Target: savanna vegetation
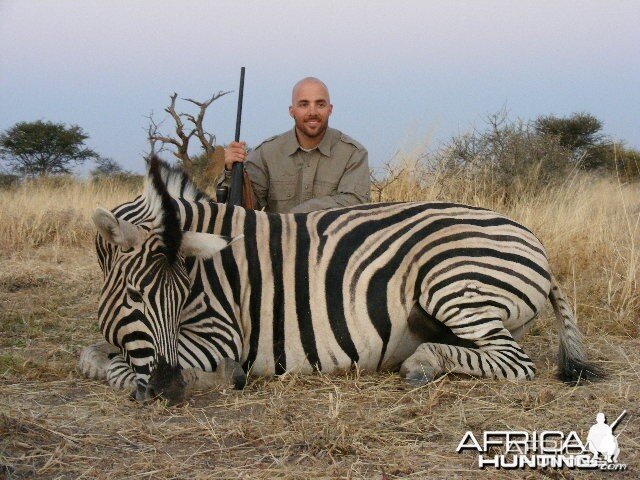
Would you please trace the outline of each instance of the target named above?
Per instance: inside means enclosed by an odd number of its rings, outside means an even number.
[[[272,379],[253,379],[244,391],[219,389],[200,393],[184,405],[168,408],[160,402],[145,407],[97,382],[86,381],[73,371],[81,348],[100,339],[96,323],[96,307],[102,279],[92,246],[95,230],[89,218],[96,206],[112,207],[135,196],[141,189],[140,178],[120,177],[116,171],[83,181],[62,175],[19,180],[0,190],[0,477],[13,478],[463,478],[601,478],[604,472],[559,470],[480,471],[475,454],[454,452],[466,430],[576,430],[583,439],[600,410],[612,419],[626,408],[628,415],[619,429],[620,461],[630,466],[616,478],[636,478],[639,466],[640,320],[640,190],[638,186],[638,152],[604,139],[588,115],[579,114],[558,125],[551,116],[529,123],[496,114],[485,124],[438,147],[399,152],[383,167],[373,171],[372,200],[376,201],[451,200],[496,209],[529,227],[546,245],[554,272],[572,299],[591,359],[607,371],[608,377],[597,383],[568,387],[554,378],[557,337],[549,308],[521,343],[538,367],[536,379],[524,383],[446,376],[422,388],[411,388],[396,375],[354,371],[343,377],[285,375]],[[201,179],[201,185],[212,193],[213,185]]]

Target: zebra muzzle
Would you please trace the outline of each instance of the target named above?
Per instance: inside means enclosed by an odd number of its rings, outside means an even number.
[[[160,357],[155,368],[149,377],[149,381],[143,392],[141,388],[136,391],[136,400],[148,401],[157,398],[162,398],[168,401],[171,406],[183,402],[186,398],[186,384],[183,379],[182,372],[182,368],[178,365],[173,366],[166,362],[164,358]]]

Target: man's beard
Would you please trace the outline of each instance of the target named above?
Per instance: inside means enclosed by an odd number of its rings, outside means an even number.
[[[302,132],[306,136],[309,138],[315,138],[323,135],[326,131],[328,127],[328,118],[324,121],[320,120],[319,126],[313,130],[308,127],[304,121],[298,122],[296,124],[298,130]]]

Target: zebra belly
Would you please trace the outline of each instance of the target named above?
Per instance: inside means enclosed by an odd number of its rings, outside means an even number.
[[[309,325],[301,330],[296,317],[285,318],[285,327],[284,356],[281,348],[274,344],[272,328],[261,332],[256,360],[251,367],[251,374],[259,376],[271,376],[278,373],[289,372],[307,374],[317,371],[329,374],[345,372],[356,367],[362,371],[397,370],[402,362],[413,353],[421,341],[407,327],[405,309],[397,312],[397,318],[393,318],[393,325],[390,340],[383,350],[383,342],[376,330],[372,319],[366,315],[350,317],[348,323],[348,335],[356,347],[357,362],[340,346],[340,331],[334,329],[328,317],[313,315],[314,354],[319,361],[315,364],[309,361],[309,346],[305,346],[304,336],[311,330]],[[265,325],[272,327],[272,319],[262,319]],[[278,359],[285,360],[278,370]],[[379,360],[384,349],[384,361]]]

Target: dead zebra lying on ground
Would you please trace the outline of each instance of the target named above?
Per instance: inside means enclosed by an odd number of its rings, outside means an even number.
[[[105,279],[99,303],[99,326],[107,342],[83,350],[78,369],[89,378],[107,379],[113,387],[131,388],[139,401],[161,396],[174,403],[183,400],[192,389],[223,381],[243,386],[246,372],[262,376],[294,372],[335,372],[357,366],[364,370],[396,370],[411,383],[429,382],[447,371],[490,378],[533,379],[535,365],[516,342],[549,298],[556,314],[559,337],[559,378],[569,382],[598,375],[595,368],[587,364],[581,337],[570,308],[551,273],[543,246],[529,230],[504,216],[482,208],[438,202],[375,204],[292,215],[271,214],[215,203],[197,189],[182,172],[152,158],[143,195],[110,211],[98,208],[92,217],[98,229],[96,248]]]

